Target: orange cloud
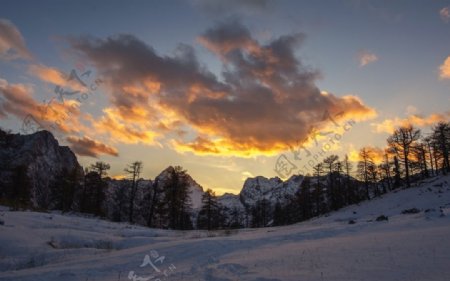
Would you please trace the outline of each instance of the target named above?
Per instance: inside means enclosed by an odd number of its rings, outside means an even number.
[[[9,84],[6,80],[0,79],[0,94],[4,97],[3,101],[0,105],[0,117],[6,118],[11,115],[23,120],[22,129],[25,132],[33,126],[33,131],[37,129],[45,129],[51,131],[55,131],[67,133],[74,133],[86,128],[79,121],[83,116],[79,109],[79,102],[71,100],[62,103],[53,99],[45,103],[37,102],[33,96],[33,88],[22,84]]]
[[[68,100],[64,102],[59,102],[54,99],[53,98],[50,102],[37,105],[40,113],[39,118],[49,126],[49,127],[58,129],[60,131],[66,133],[77,133],[81,131],[88,131],[88,129],[79,121],[86,116],[81,113],[79,108],[80,104],[78,101],[72,100]]]
[[[104,114],[98,121],[93,120],[93,125],[96,130],[101,133],[108,134],[111,138],[112,141],[116,141],[124,143],[133,144],[139,143],[150,144],[157,144],[155,139],[159,134],[151,130],[142,123],[129,122],[121,116],[121,114],[116,110],[111,108],[107,108],[103,110]]]
[[[380,123],[372,123],[371,126],[374,127],[374,131],[378,133],[387,133],[392,134],[397,128],[402,126],[413,125],[419,127],[424,127],[432,125],[442,121],[447,123],[450,119],[450,112],[441,114],[435,113],[425,117],[417,115],[411,115],[406,118],[402,119],[397,117],[393,119],[386,119]]]
[[[191,152],[200,155],[215,155],[248,158],[260,155],[273,156],[277,155],[279,152],[287,149],[286,144],[281,142],[268,145],[256,141],[252,143],[247,142],[243,143],[236,142],[228,139],[211,139],[207,137],[198,137],[191,142],[187,141],[183,141],[171,140],[172,147],[179,152],[183,153],[186,152]]]
[[[449,58],[448,56],[442,65],[441,65],[439,69],[440,71],[440,78],[443,79],[450,79],[450,55]]]
[[[106,77],[111,105],[99,120],[94,120],[94,126],[98,132],[110,134],[114,140],[127,143],[156,143],[156,138],[170,139],[171,133],[177,136],[177,141],[169,141],[173,148],[180,152],[190,151],[198,154],[235,155],[243,157],[258,155],[271,155],[289,148],[309,136],[312,127],[319,129],[350,119],[358,121],[373,118],[377,113],[355,96],[340,97],[330,93],[322,93],[316,85],[320,73],[303,64],[295,54],[304,39],[302,34],[285,35],[261,45],[246,27],[235,21],[222,23],[208,30],[199,37],[199,41],[221,59],[224,67],[223,80],[217,77],[198,61],[194,49],[190,46],[182,44],[177,48],[174,56],[161,56],[155,53],[154,49],[132,35],[120,35],[102,39],[79,38],[71,41],[72,46],[93,62],[102,76]]]
[[[33,91],[32,87],[22,84],[9,84],[5,79],[0,79],[0,92],[4,98],[0,108],[0,116],[6,117],[11,114],[20,118],[24,118],[28,114],[39,115],[39,104],[33,99],[32,95]]]
[[[384,149],[381,149],[377,147],[365,147],[374,163],[378,165],[384,162],[385,162],[385,155],[386,153]],[[359,152],[360,151],[352,149],[349,153],[349,161],[356,162],[361,161],[360,157]]]
[[[32,59],[32,56],[26,46],[25,41],[22,35],[15,25],[9,21],[5,19],[0,19],[0,59],[11,60],[20,58],[25,59]]]
[[[70,79],[70,75],[64,73],[55,68],[44,66],[46,65],[30,65],[28,69],[29,73],[37,77],[41,80],[61,87],[68,87],[74,91],[85,92],[89,91],[87,87],[83,85],[75,79]]]
[[[135,143],[156,144],[155,138],[158,134],[151,128],[153,123],[159,122],[155,127],[159,130],[163,130],[168,128],[173,125],[167,119],[157,115],[158,111],[152,108],[148,95],[149,91],[158,91],[159,87],[158,82],[151,79],[146,79],[143,83],[135,84],[126,84],[122,85],[120,95],[112,101],[118,105],[113,108],[106,108],[104,111],[105,115],[96,121],[93,117],[82,116],[86,119],[89,120],[92,126],[100,133],[108,135],[115,141],[126,143]],[[28,71],[43,81],[80,91],[86,91],[85,87],[75,80],[68,81],[68,76],[55,68],[48,67],[43,65],[31,65]],[[61,123],[60,126],[63,132],[69,132],[70,127],[77,128],[86,133],[90,133],[90,129],[78,123],[77,125]],[[60,107],[61,103],[54,102],[50,112],[46,117],[51,120],[53,115],[60,111]],[[73,101],[67,100],[65,104],[69,103],[69,107]]]
[[[330,111],[335,112],[338,114],[336,117],[338,121],[342,121],[352,119],[356,121],[364,121],[369,120],[374,118],[378,115],[375,109],[365,106],[363,102],[359,97],[352,95],[347,95],[342,97],[331,96],[330,99],[333,103]]]
[[[70,146],[73,151],[77,154],[82,156],[97,157],[102,154],[105,154],[113,156],[119,156],[117,149],[113,147],[87,137],[80,138],[76,137],[70,136],[66,140],[71,144]]]

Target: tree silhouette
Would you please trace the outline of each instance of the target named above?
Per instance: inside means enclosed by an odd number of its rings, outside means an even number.
[[[421,133],[419,129],[415,129],[411,124],[407,126],[403,126],[395,130],[393,134],[387,139],[388,144],[400,159],[403,161],[405,170],[405,175],[407,187],[410,187],[410,168],[409,161],[410,161],[409,157],[412,149],[420,138],[421,137]]]
[[[131,180],[131,185],[129,201],[129,218],[128,222],[133,223],[134,215],[134,202],[136,195],[137,185],[143,166],[142,162],[138,161],[135,161],[128,165],[128,167],[124,169],[124,170],[129,176]]]

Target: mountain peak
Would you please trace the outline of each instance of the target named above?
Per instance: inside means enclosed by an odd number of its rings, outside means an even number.
[[[289,180],[283,181],[278,177],[268,178],[262,176],[258,176],[253,178],[247,178],[241,191],[239,196],[243,204],[247,206],[251,206],[255,205],[257,201],[264,199],[271,201],[273,203],[284,200],[286,197],[293,196],[299,189],[301,185],[303,178],[302,176],[293,176],[288,179]]]
[[[202,187],[186,172],[183,176],[183,180],[185,180],[188,186],[190,197],[192,203],[192,207],[195,209],[201,208],[201,198],[204,191]],[[155,183],[157,188],[162,189],[166,188],[170,184],[170,180],[174,177],[178,177],[180,180],[182,175],[177,171],[176,167],[169,166],[160,173],[155,179]]]
[[[58,181],[61,173],[76,170],[80,174],[84,173],[74,153],[66,146],[60,146],[58,142],[54,137],[51,132],[43,130],[29,135],[13,134],[8,134],[8,142],[4,143],[0,150],[0,163],[7,163],[3,169],[0,184],[7,184],[11,177],[19,167],[25,168],[27,179],[32,182],[31,189],[31,202],[34,207],[46,207],[52,204],[48,196],[50,187]]]

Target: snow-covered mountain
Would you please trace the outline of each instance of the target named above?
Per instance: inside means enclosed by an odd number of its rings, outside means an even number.
[[[70,173],[75,170],[78,174],[82,175],[83,171],[77,160],[75,154],[66,146],[60,146],[58,142],[49,131],[39,131],[31,135],[10,134],[2,135],[2,139],[0,145],[0,161],[1,165],[0,184],[6,186],[13,183],[13,178],[16,176],[19,169],[23,169],[28,178],[27,180],[31,186],[31,202],[34,207],[48,207],[50,203],[50,188],[61,174],[63,171]]]
[[[263,199],[269,200],[272,205],[278,202],[282,203],[290,197],[294,195],[299,189],[303,180],[303,176],[293,176],[287,180],[283,181],[277,177],[269,179],[261,176],[253,178],[248,178],[245,182],[241,192],[237,194],[226,193],[218,198],[219,203],[224,207],[224,211],[228,214],[233,211],[237,210],[243,213],[247,209],[255,206],[256,202]],[[195,214],[201,208],[202,204],[201,200],[204,193],[203,187],[199,184],[186,172],[183,179],[180,174],[177,173],[174,167],[170,166],[165,169],[153,180],[141,180],[139,186],[144,186],[143,188],[156,188],[161,191],[169,186],[175,177],[178,177],[178,181],[185,180],[188,184],[189,196],[192,204],[192,208]],[[128,180],[111,180],[109,183],[110,189],[114,190],[119,187],[128,188],[129,184]]]
[[[190,199],[194,210],[198,210],[201,206],[201,202],[202,196],[204,192],[202,187],[187,173],[185,174],[183,179],[182,179],[180,174],[176,172],[175,167],[170,166],[164,170],[156,177],[154,181],[157,186],[157,188],[162,189],[167,187],[173,179],[174,177],[178,177],[179,181],[183,180],[186,181],[188,185],[188,190]]]
[[[219,197],[219,201],[225,208],[230,210],[235,208],[240,209],[251,208],[259,201],[265,199],[269,201],[274,206],[277,202],[284,203],[290,197],[294,196],[300,188],[304,177],[295,175],[284,181],[277,177],[268,179],[262,176],[258,176],[254,178],[247,178],[240,193],[237,195],[227,193]]]
[[[396,281],[400,280],[447,281],[450,274],[450,185],[450,175],[428,179],[409,189],[399,189],[369,201],[347,207],[327,215],[289,226],[229,231],[180,231],[156,229],[71,215],[62,215],[58,212],[48,213],[10,211],[5,207],[0,207],[0,280],[13,281],[44,280],[48,281],[65,280],[69,281],[88,280],[132,280],[134,276],[146,278],[150,276],[164,280],[189,280],[296,281],[300,280],[317,281],[327,280],[340,281],[358,280],[371,281]],[[141,267],[147,255],[159,271],[149,266]],[[229,199],[236,195],[223,196]]]
[[[269,201],[273,204],[277,202],[283,202],[291,196],[295,195],[295,194],[299,189],[303,180],[303,176],[297,176],[295,175],[284,181],[277,177],[268,179],[264,177],[260,176],[253,178],[248,178],[245,182],[242,190],[240,193],[240,198],[242,203],[246,206],[253,206],[259,200],[265,199]]]
[[[243,210],[244,209],[244,205],[241,203],[240,196],[238,195],[233,194],[229,193],[226,193],[221,196],[218,197],[218,200],[221,205],[230,209],[232,209],[236,208],[240,210],[242,209]]]

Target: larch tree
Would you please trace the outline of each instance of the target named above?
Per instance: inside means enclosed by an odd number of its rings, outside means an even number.
[[[405,176],[407,187],[410,187],[410,154],[418,141],[421,137],[421,131],[415,128],[411,125],[403,126],[395,130],[391,136],[386,140],[389,146],[397,155],[403,162],[405,170]]]
[[[357,167],[359,177],[364,183],[366,191],[366,196],[369,201],[370,199],[369,184],[371,180],[371,170],[373,169],[374,163],[373,153],[371,149],[367,147],[364,147],[360,149],[359,154],[359,159]]]
[[[440,158],[442,163],[442,171],[445,173],[450,172],[450,162],[449,158],[450,144],[450,123],[440,122],[433,128],[433,132],[432,136],[434,144],[437,149],[435,150],[438,152],[436,156]]]
[[[129,175],[131,182],[131,186],[129,200],[129,213],[128,211],[129,218],[129,222],[133,224],[134,210],[134,204],[137,188],[138,181],[142,170],[143,166],[142,162],[138,161],[135,161],[128,165],[129,166],[123,170]]]
[[[323,163],[319,163],[313,167],[313,174],[315,178],[316,182],[315,188],[314,191],[315,210],[316,215],[319,215],[323,210],[323,191],[322,186],[320,181],[323,173],[324,172]]]
[[[202,196],[202,206],[200,211],[198,215],[197,224],[198,229],[208,229],[206,230],[216,229],[220,226],[221,218],[221,210],[218,200],[217,202],[217,197],[212,189],[208,189]]]
[[[90,169],[92,171],[94,171],[98,173],[100,177],[101,178],[102,178],[106,177],[108,173],[107,171],[110,170],[110,165],[106,163],[101,161],[97,161],[95,164],[91,164]]]
[[[336,155],[330,155],[323,160],[324,165],[326,168],[328,173],[328,184],[327,193],[331,203],[330,205],[331,209],[335,210],[339,208],[340,205],[338,197],[340,195],[335,182],[335,177],[334,172],[336,169],[337,165],[339,162],[339,157]]]

